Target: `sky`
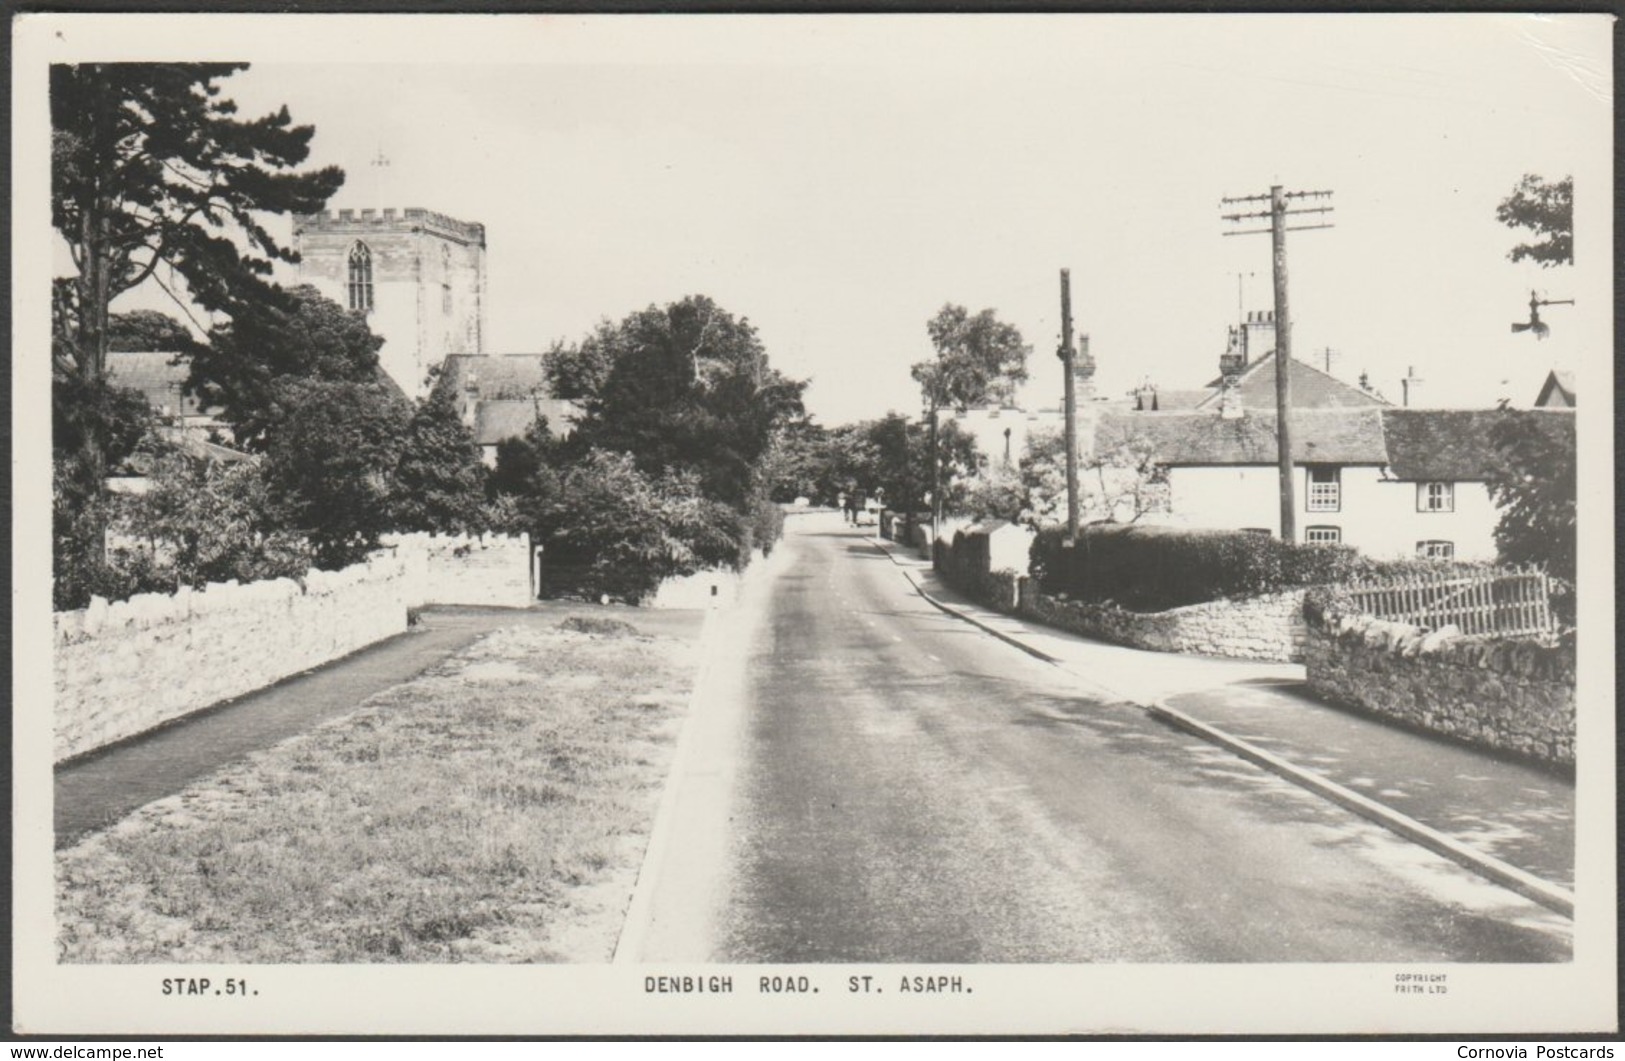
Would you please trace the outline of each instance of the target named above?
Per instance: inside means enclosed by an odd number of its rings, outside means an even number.
[[[778,369],[809,381],[808,408],[825,425],[920,409],[909,366],[933,355],[925,323],[945,303],[992,309],[1032,344],[1026,405],[1059,402],[1059,269],[1070,269],[1076,330],[1090,334],[1100,396],[1118,396],[1147,379],[1164,388],[1196,388],[1211,378],[1239,312],[1273,308],[1268,235],[1225,237],[1221,197],[1329,188],[1333,228],[1288,236],[1294,352],[1352,381],[1363,371],[1395,403],[1408,368],[1423,379],[1424,405],[1529,404],[1550,368],[1577,370],[1594,393],[1611,386],[1611,78],[1608,22],[1603,16],[1333,15],[589,16],[218,18],[168,46],[190,57],[245,58],[253,67],[222,84],[248,115],[287,105],[296,121],[316,126],[312,164],[338,163],[350,176],[332,207],[424,207],[487,226],[489,353],[536,351],[642,307],[703,293],[754,324]],[[1577,265],[1547,270],[1505,259],[1519,235],[1496,222],[1493,211],[1525,172],[1577,179]],[[1511,334],[1533,291],[1577,304],[1546,309],[1551,339]]]

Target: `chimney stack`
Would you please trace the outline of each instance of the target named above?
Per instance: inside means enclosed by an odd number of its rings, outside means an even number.
[[[1414,365],[1407,368],[1407,375],[1402,381],[1402,403],[1405,408],[1416,404],[1415,400],[1421,386],[1424,381],[1415,375]]]

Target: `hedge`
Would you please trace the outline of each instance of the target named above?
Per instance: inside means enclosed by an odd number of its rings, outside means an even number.
[[[1148,525],[1105,523],[1083,527],[1073,549],[1063,548],[1064,527],[1040,529],[1030,551],[1030,572],[1046,593],[1095,602],[1111,602],[1133,611],[1152,612],[1220,599],[1246,598],[1299,587],[1339,583],[1398,574],[1431,561],[1375,561],[1346,546],[1291,543],[1253,532],[1178,528]]]

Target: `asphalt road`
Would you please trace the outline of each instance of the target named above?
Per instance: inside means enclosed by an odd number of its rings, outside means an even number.
[[[1193,737],[1174,731],[929,605],[859,530],[811,520],[792,525],[776,575],[748,598],[724,635],[727,650],[712,662],[679,765],[677,796],[637,948],[640,960],[762,962],[1060,962],[1567,961],[1572,944],[1569,922]]]

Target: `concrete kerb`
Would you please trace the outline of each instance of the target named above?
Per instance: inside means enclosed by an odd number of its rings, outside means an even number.
[[[696,754],[698,725],[695,720],[707,701],[718,652],[721,648],[716,632],[729,608],[713,608],[706,611],[699,639],[700,662],[696,670],[690,697],[639,871],[611,960],[612,964],[630,964],[638,961],[652,920],[655,886],[669,853],[676,830],[679,783]],[[782,565],[785,553],[782,548],[745,569],[734,606],[743,598],[747,587],[767,578]]]
[[[1574,918],[1573,893],[1505,862],[1471,848],[1387,806],[1196,719],[1158,700],[1146,704],[1129,694],[1121,699],[1137,705],[1158,721],[1208,741],[1413,842],[1493,882],[1510,889],[1566,917]],[[932,605],[1044,661],[1061,667],[1062,661],[976,619],[971,615],[932,596],[893,555],[890,549],[876,542],[876,547],[900,567],[917,592]]]

